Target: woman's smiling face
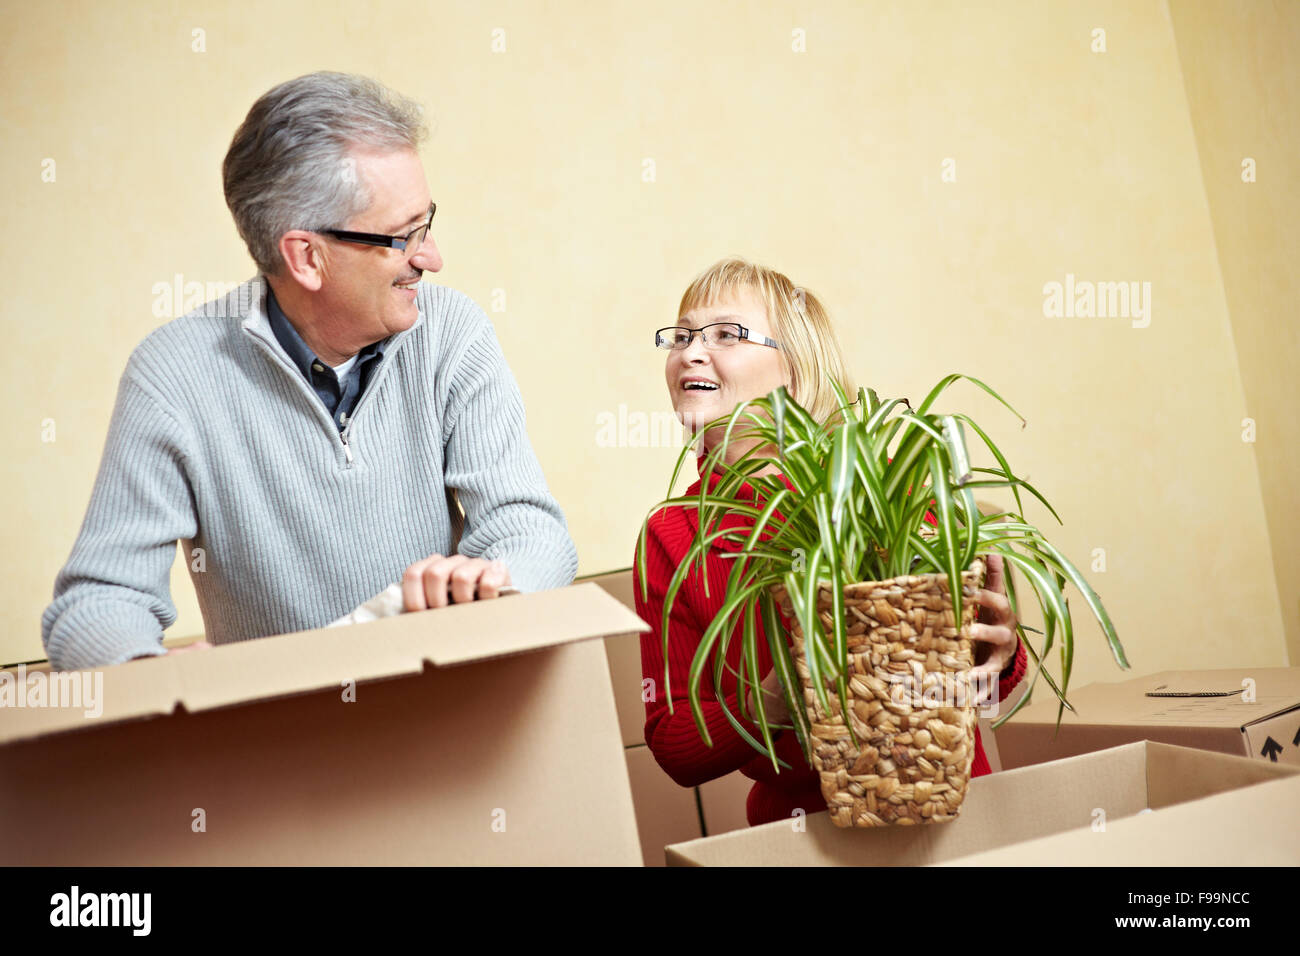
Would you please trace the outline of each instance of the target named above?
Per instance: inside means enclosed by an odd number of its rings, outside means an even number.
[[[666,363],[666,381],[677,417],[694,433],[703,424],[728,414],[741,402],[762,397],[781,385],[789,385],[789,377],[781,350],[744,339],[724,348],[705,347],[699,335],[693,337],[688,348],[669,351]],[[734,322],[746,327],[756,336],[775,338],[763,300],[748,288],[737,288],[710,305],[693,308],[682,315],[676,325],[696,330],[716,322]]]

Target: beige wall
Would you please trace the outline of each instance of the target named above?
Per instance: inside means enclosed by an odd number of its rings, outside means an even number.
[[[1300,484],[1300,386],[1295,375],[1300,366],[1300,320],[1295,313],[1300,297],[1297,263],[1300,259],[1300,191],[1297,187],[1296,159],[1300,154],[1300,75],[1294,60],[1300,50],[1300,8],[1295,3],[1174,0],[1169,4],[1197,146],[1244,397],[1244,416],[1254,419],[1256,432],[1254,445],[1276,583],[1282,598],[1282,619],[1291,661],[1300,661],[1300,539],[1296,534],[1295,493]]]
[[[666,490],[674,447],[601,447],[598,416],[662,412],[669,408],[651,330],[672,320],[680,291],[695,273],[726,253],[748,254],[815,290],[832,309],[857,377],[883,394],[918,396],[949,370],[985,378],[1030,420],[1025,430],[972,386],[948,393],[997,438],[1016,470],[1044,490],[1067,523],[1029,511],[1101,591],[1137,671],[1286,663],[1282,614],[1296,627],[1295,544],[1281,537],[1281,489],[1298,485],[1300,467],[1279,420],[1295,352],[1268,348],[1261,330],[1289,305],[1284,264],[1299,187],[1282,160],[1295,135],[1295,70],[1276,31],[1239,86],[1279,84],[1292,93],[1204,104],[1196,78],[1238,68],[1237,46],[1213,40],[1237,27],[1224,12],[1170,13],[1164,2],[951,4],[549,3],[409,5],[316,3],[5,4],[0,15],[5,132],[0,172],[9,188],[3,244],[8,293],[3,307],[8,571],[1,584],[0,663],[41,657],[38,618],[78,529],[98,463],[118,376],[133,345],[162,320],[152,315],[155,282],[238,282],[253,271],[220,197],[219,163],[235,127],[257,95],[287,77],[323,67],[369,73],[425,103],[437,125],[425,157],[446,265],[438,280],[468,292],[489,310],[527,401],[531,434],[554,491],[568,515],[585,574],[628,565],[642,515]],[[1152,314],[1146,329],[1121,318],[1044,318],[1043,285],[1070,274],[1084,280],[1151,282]],[[1249,149],[1267,159],[1252,198],[1270,219],[1234,218],[1205,164],[1218,147],[1237,164],[1237,124],[1287,132]],[[1080,631],[1074,683],[1119,677],[1077,598]],[[188,579],[177,570],[178,636],[203,628]],[[1244,290],[1237,272],[1267,250],[1270,281]],[[1294,32],[1300,11],[1290,5],[1251,15],[1255,34],[1275,16]],[[1239,424],[1248,414],[1271,423],[1267,441],[1243,443]],[[57,181],[41,182],[41,159],[56,160]],[[1089,50],[1096,27],[1106,30],[1106,53]],[[206,52],[191,52],[192,30],[205,29]],[[492,29],[504,28],[505,52],[492,53]],[[1106,572],[1088,571],[1097,548],[1105,550]],[[42,442],[42,420],[56,421],[56,441]],[[806,52],[792,51],[793,30],[805,30]],[[957,181],[940,179],[950,156]]]

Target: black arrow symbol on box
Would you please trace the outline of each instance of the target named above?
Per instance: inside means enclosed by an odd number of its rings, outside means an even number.
[[[1300,746],[1300,727],[1298,727],[1297,732],[1293,740],[1293,746]]]
[[[1283,748],[1269,735],[1261,751],[1261,756],[1267,756],[1272,762],[1277,762],[1277,754],[1281,752]]]

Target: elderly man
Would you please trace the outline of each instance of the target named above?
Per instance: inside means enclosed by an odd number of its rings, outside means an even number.
[[[55,669],[82,668],[165,654],[160,635],[176,616],[168,585],[178,539],[184,547],[210,642],[223,643],[323,626],[400,578],[406,612],[496,596],[505,585],[533,591],[569,584],[576,570],[576,551],[528,440],[520,394],[485,313],[462,293],[419,281],[443,265],[430,231],[435,209],[416,148],[425,135],[419,106],[362,77],[320,72],[283,83],[256,102],[231,143],[223,167],[226,202],[261,274],[225,297],[153,331],[134,351],[122,375],[103,458],[83,525],[42,620],[44,646]],[[453,490],[464,513],[448,503]]]

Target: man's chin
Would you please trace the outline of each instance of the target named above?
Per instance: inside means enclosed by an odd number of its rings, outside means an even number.
[[[396,310],[390,314],[390,320],[387,324],[392,333],[405,331],[415,324],[419,317],[419,311],[416,303],[411,303],[409,307]]]

